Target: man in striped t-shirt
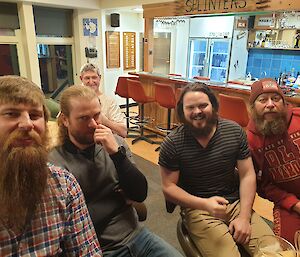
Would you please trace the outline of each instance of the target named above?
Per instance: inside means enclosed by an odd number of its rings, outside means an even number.
[[[252,209],[256,188],[256,178],[245,134],[242,128],[236,123],[218,117],[218,102],[211,90],[206,85],[199,83],[193,83],[185,87],[177,104],[177,115],[183,124],[168,135],[161,146],[159,161],[162,179],[164,194],[167,200],[181,206],[185,224],[195,244],[203,256],[208,257],[228,256],[233,257],[240,256],[237,244],[242,245],[252,257],[257,240],[261,235],[272,234],[272,230],[268,226]],[[238,170],[238,175],[235,170],[236,166]]]

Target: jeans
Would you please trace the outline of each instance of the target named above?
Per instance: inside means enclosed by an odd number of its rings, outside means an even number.
[[[104,251],[104,257],[183,257],[176,249],[167,243],[162,239],[145,228],[142,228],[139,234],[138,234],[126,245],[112,252],[106,253]]]

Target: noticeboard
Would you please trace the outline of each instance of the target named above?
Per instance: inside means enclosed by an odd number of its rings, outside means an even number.
[[[106,64],[107,68],[119,68],[120,66],[120,32],[111,31],[107,31],[105,32],[106,40]]]
[[[134,32],[123,32],[123,62],[124,70],[133,69],[137,68],[136,67],[136,33]]]

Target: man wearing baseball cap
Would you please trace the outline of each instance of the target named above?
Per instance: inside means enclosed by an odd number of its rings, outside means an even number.
[[[257,173],[258,187],[258,192],[260,196],[266,198],[274,203],[274,208],[273,212],[274,218],[274,232],[293,243],[295,232],[300,229],[300,108],[293,108],[286,103],[283,93],[276,81],[269,78],[265,78],[253,83],[249,100],[250,104],[251,119],[248,125],[248,129],[247,134],[254,164]]]

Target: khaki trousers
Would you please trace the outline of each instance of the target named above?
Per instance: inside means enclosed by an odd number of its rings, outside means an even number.
[[[227,215],[226,220],[221,220],[212,216],[207,211],[198,210],[187,208],[183,208],[181,214],[183,218],[183,221],[186,226],[193,241],[199,250],[203,257],[239,257],[241,256],[236,243],[229,231],[229,223],[239,215],[240,211],[240,200],[228,205],[226,212]],[[274,235],[271,229],[267,224],[260,216],[253,211],[251,218],[251,235],[249,243],[241,246],[252,256],[253,256],[255,250],[257,239],[265,235]]]

